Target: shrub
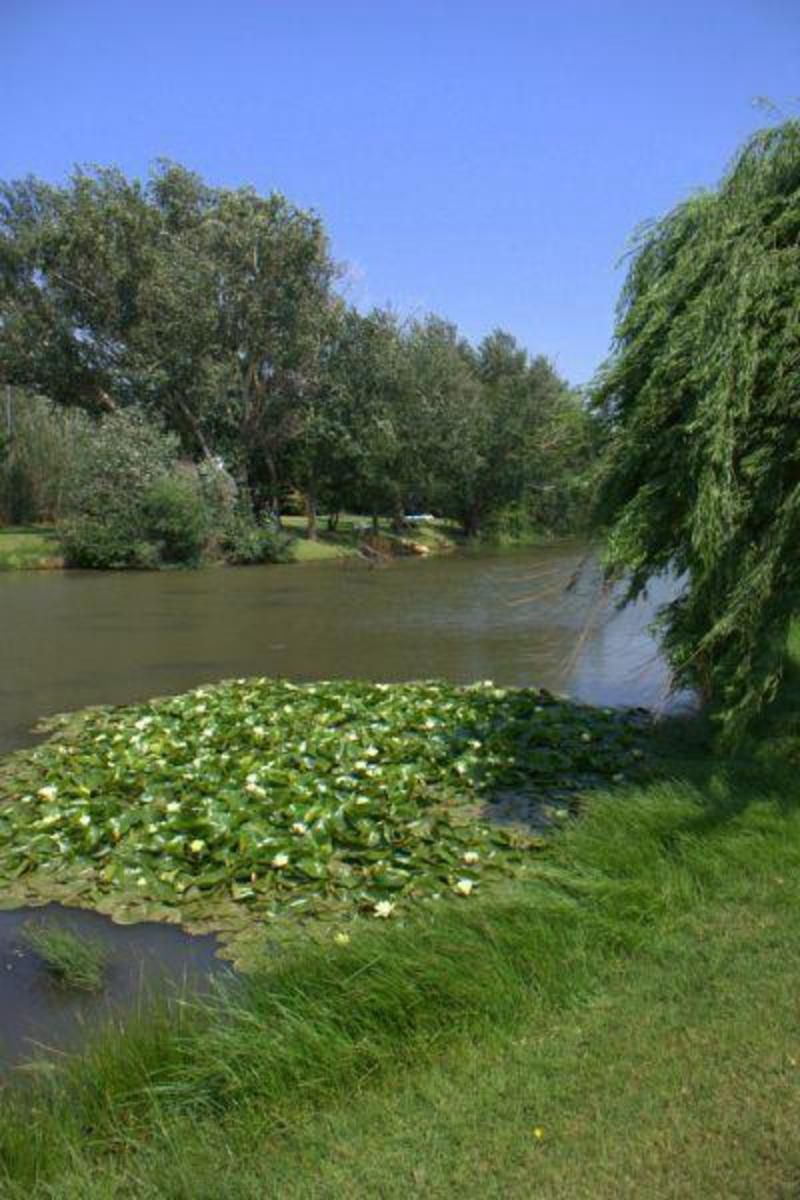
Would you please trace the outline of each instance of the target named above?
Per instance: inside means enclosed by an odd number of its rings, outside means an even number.
[[[157,548],[158,558],[163,562],[176,564],[197,565],[201,559],[210,530],[210,514],[196,480],[185,473],[170,477],[165,475],[148,486],[142,499],[142,515],[146,541]]]
[[[291,561],[292,557],[290,538],[279,530],[268,525],[260,524],[252,517],[239,511],[231,517],[226,527],[221,540],[221,549],[228,562],[237,565],[244,565],[262,563],[283,563]]]

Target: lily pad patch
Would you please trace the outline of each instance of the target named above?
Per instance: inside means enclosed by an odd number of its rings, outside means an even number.
[[[284,913],[338,918],[360,912],[384,919],[422,898],[447,895],[467,901],[492,879],[524,870],[545,839],[474,818],[475,809],[513,790],[566,804],[581,790],[634,776],[641,767],[645,730],[635,714],[584,707],[535,689],[502,689],[487,683],[466,687],[434,682],[389,685],[341,681],[300,685],[276,679],[247,679],[200,688],[183,695],[119,709],[93,709],[39,748],[6,761],[0,783],[0,885],[6,903],[58,897],[126,920],[152,917],[208,928],[223,928]]]

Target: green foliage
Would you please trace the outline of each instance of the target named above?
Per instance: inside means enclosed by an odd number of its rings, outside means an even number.
[[[220,543],[221,549],[227,561],[233,565],[247,565],[263,563],[286,563],[292,561],[291,538],[271,525],[257,522],[249,513],[238,511],[229,518],[224,527]]]
[[[72,462],[87,451],[91,438],[91,424],[81,412],[60,407],[42,397],[10,388],[4,398],[4,429],[0,442],[0,516],[15,525],[58,520],[64,511],[66,490]]]
[[[209,534],[210,516],[199,481],[193,471],[180,468],[177,460],[178,442],[175,436],[162,431],[139,410],[129,409],[105,416],[93,426],[92,436],[72,460],[65,488],[69,515],[61,528],[65,560],[69,566],[100,569],[133,567],[152,568],[164,563],[197,565]]]
[[[33,750],[0,807],[0,884],[19,899],[37,894],[75,896],[120,915],[158,915],[233,927],[281,911],[296,915],[369,913],[383,916],[436,892],[467,896],[492,878],[524,869],[533,843],[476,819],[474,807],[510,791],[563,816],[572,793],[637,772],[642,758],[640,726],[626,714],[574,705],[533,689],[507,690],[484,684],[462,689],[441,683],[389,685],[336,682],[301,686],[265,679],[227,683],[143,706],[88,714],[75,735]]]
[[[83,990],[96,991],[102,987],[108,952],[105,946],[95,939],[79,935],[68,928],[43,922],[30,922],[25,926],[24,941],[41,958],[49,972],[62,984]]]
[[[200,562],[210,531],[208,510],[196,479],[185,473],[169,476],[163,476],[148,485],[142,496],[141,507],[143,527],[147,542],[155,546],[158,560],[166,563],[196,566]]]
[[[796,554],[800,533],[800,375],[796,369],[800,350],[800,122],[792,121],[754,136],[743,148],[717,190],[694,197],[639,234],[620,304],[614,354],[599,377],[595,401],[603,410],[609,439],[597,515],[609,528],[608,568],[629,578],[629,598],[642,592],[651,576],[668,570],[685,579],[684,592],[662,614],[663,639],[678,683],[696,687],[715,707],[723,740],[736,741],[761,707],[774,697],[782,673],[788,623],[800,608],[800,571]]]

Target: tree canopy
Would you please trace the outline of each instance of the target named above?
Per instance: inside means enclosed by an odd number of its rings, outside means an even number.
[[[713,703],[724,742],[735,742],[761,707],[773,697],[781,678],[789,621],[800,611],[800,194],[800,121],[790,121],[754,135],[742,148],[716,190],[694,196],[639,232],[619,305],[614,351],[598,377],[594,398],[605,419],[609,440],[599,494],[598,517],[610,528],[608,561],[611,571],[627,577],[629,599],[643,592],[650,577],[669,570],[686,580],[682,593],[661,614],[664,641],[678,683],[696,687]]]
[[[562,530],[575,517],[573,480],[590,459],[590,419],[579,399],[542,355],[531,359],[509,334],[497,330],[476,349],[438,315],[402,322],[390,309],[359,313],[336,290],[337,271],[322,221],[275,192],[263,197],[250,188],[214,188],[180,165],[162,161],[143,183],[110,168],[78,169],[62,187],[31,178],[0,184],[0,382],[97,416],[137,407],[179,438],[186,458],[222,458],[260,511],[277,507],[290,491],[301,493],[313,535],[318,505],[334,513],[344,507],[401,520],[408,510],[431,510],[459,521],[467,534],[478,534],[509,505],[523,507],[532,519]]]

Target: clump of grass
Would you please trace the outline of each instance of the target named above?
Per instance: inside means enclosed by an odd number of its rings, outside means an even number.
[[[102,987],[108,959],[108,952],[105,946],[95,939],[79,935],[67,928],[43,923],[28,923],[24,932],[25,942],[42,960],[46,968],[57,981],[66,986],[88,991],[99,991]]]

